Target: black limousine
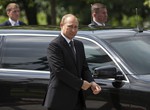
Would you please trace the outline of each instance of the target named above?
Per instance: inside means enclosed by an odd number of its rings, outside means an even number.
[[[86,100],[87,110],[150,110],[150,31],[146,30],[142,31],[134,29],[115,29],[83,30],[81,28],[75,38],[83,42],[89,67],[95,80],[102,88],[102,92],[97,95],[93,95],[88,91],[84,93],[87,94]],[[42,106],[42,102],[47,89],[47,87],[50,76],[46,55],[47,48],[52,39],[58,36],[60,32],[59,30],[50,30],[52,29],[45,30],[35,29],[11,28],[9,29],[0,29],[0,110],[47,110]]]

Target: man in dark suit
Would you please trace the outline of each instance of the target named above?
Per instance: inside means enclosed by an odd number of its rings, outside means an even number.
[[[95,3],[91,5],[91,11],[92,21],[88,26],[92,28],[101,27],[99,26],[103,27],[101,26],[106,26],[106,23],[108,18],[107,9],[105,5],[100,3]]]
[[[83,43],[79,41],[74,39],[74,37],[76,34],[78,30],[78,20],[75,16],[71,14],[66,14],[68,15],[64,15],[62,19],[60,24],[61,30],[61,34],[49,44],[47,56],[50,68],[50,80],[47,93],[45,98],[44,101],[44,106],[48,108],[48,110],[85,110],[85,102],[83,92],[83,90],[87,90],[90,87],[94,94],[98,94],[101,90],[100,86],[94,82],[94,80],[91,75],[91,73],[88,67],[88,65],[86,61]],[[72,44],[69,43],[71,42]]]
[[[11,3],[7,5],[6,10],[7,14],[9,18],[8,21],[4,22],[5,23],[0,24],[0,26],[13,26],[26,25],[24,22],[20,21],[19,22],[20,13],[20,9],[18,4],[14,3]]]

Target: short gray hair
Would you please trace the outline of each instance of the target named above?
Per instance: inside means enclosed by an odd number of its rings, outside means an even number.
[[[10,11],[15,8],[19,8],[20,9],[19,5],[15,3],[9,3],[6,8],[6,12]]]
[[[67,14],[63,16],[61,20],[61,24],[64,24],[66,19],[66,18],[70,17],[74,17],[77,21],[78,23],[78,20],[76,16],[72,14]]]
[[[104,4],[100,3],[93,3],[95,4],[91,4],[91,12],[93,13],[97,13],[102,9],[106,9],[106,6]]]

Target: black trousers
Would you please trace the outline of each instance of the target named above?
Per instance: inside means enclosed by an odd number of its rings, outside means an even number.
[[[83,96],[81,93],[82,92],[79,92],[78,97],[78,98],[75,108],[72,110],[85,110],[85,106],[83,102],[84,102],[83,99],[84,101]]]

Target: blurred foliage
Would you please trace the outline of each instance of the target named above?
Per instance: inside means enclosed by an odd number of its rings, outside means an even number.
[[[41,25],[47,25],[46,16],[46,14],[45,13],[41,11],[42,12],[39,12],[37,16],[38,20],[38,24]]]
[[[21,19],[25,22],[30,25],[50,25],[52,24],[59,25],[60,20],[63,15],[67,13],[71,13],[76,15],[79,18],[80,24],[84,25],[88,25],[91,21],[91,13],[90,9],[92,4],[96,2],[100,2],[106,5],[108,9],[108,13],[109,17],[108,23],[112,26],[121,27],[134,27],[138,25],[149,26],[150,24],[149,18],[150,14],[150,0],[101,0],[64,0],[66,1],[58,0],[9,0],[0,0],[0,22],[4,22],[7,18],[5,10],[6,5],[11,2],[16,2],[20,5],[21,9]]]
[[[145,0],[144,5],[150,7],[150,0]]]

